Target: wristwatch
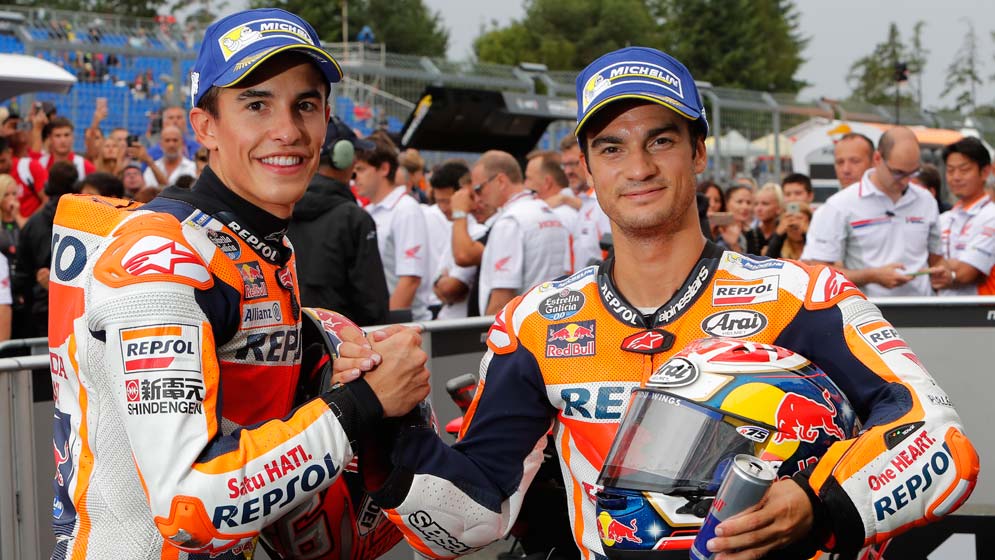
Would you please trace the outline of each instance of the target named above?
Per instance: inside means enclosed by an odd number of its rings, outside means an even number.
[[[466,219],[468,215],[467,212],[459,210],[455,210],[451,212],[452,220],[462,219]]]

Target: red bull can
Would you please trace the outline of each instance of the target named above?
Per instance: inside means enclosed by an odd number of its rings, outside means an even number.
[[[690,550],[690,559],[695,560],[712,560],[716,554],[707,551],[707,542],[715,536],[715,528],[722,522],[758,504],[776,478],[776,473],[769,463],[750,455],[740,454],[734,457],[733,462],[716,495],[711,508]]]

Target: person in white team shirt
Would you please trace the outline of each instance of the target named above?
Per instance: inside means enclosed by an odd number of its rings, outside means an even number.
[[[937,204],[928,191],[910,182],[920,169],[920,147],[914,133],[906,127],[895,127],[884,133],[873,156],[873,166],[866,171],[859,182],[829,198],[813,217],[802,259],[811,264],[828,264],[837,268],[870,297],[932,295],[931,280],[940,281],[947,272],[941,254]]]
[[[437,270],[450,242],[451,236],[451,225],[447,210],[442,208],[449,200],[440,200],[432,197],[433,204],[418,204],[425,217],[428,237],[427,256],[429,261],[428,270],[432,279]],[[443,305],[443,301],[438,298],[431,288],[428,292],[428,306],[432,314],[433,319],[437,317]],[[413,199],[415,191],[422,192],[415,182],[409,170],[409,180],[407,184]],[[439,194],[444,198],[446,194]]]
[[[483,154],[471,170],[474,191],[488,205],[499,209],[483,252],[480,270],[479,304],[482,315],[492,315],[498,312],[508,301],[538,283],[571,273],[569,233],[546,203],[535,198],[530,191],[525,190],[520,166],[512,155],[499,151],[490,151]]]
[[[538,151],[528,154],[525,175],[525,187],[534,192],[536,197],[546,202],[570,234],[571,244],[571,268],[577,268],[574,260],[573,241],[580,222],[578,209],[564,202],[564,192],[570,192],[567,178],[561,166],[559,154],[551,151]],[[570,197],[573,201],[578,199]]]
[[[456,193],[470,187],[470,171],[466,164],[459,160],[445,162],[433,171],[430,180],[432,194],[438,208],[445,216],[449,225],[440,261],[433,278],[433,292],[443,304],[438,314],[437,319],[464,318],[468,316],[468,297],[475,280],[478,267],[474,265],[468,266],[460,266],[455,263],[452,240],[452,222],[456,209],[453,203],[460,204]],[[478,241],[487,231],[487,226],[477,222],[472,215],[460,206],[458,215],[472,241]]]
[[[941,296],[965,295],[995,295],[995,203],[985,190],[985,184],[991,173],[991,157],[984,145],[976,138],[968,137],[945,147],[943,151],[948,187],[959,200],[952,209],[940,215],[940,224],[943,255],[947,260],[949,273],[937,287]]]
[[[431,286],[429,280],[430,272],[429,243],[426,219],[418,203],[408,194],[405,185],[393,186],[398,164],[396,147],[383,137],[375,135],[369,138],[375,146],[373,150],[356,152],[355,181],[359,195],[370,200],[366,208],[376,223],[378,243],[390,297],[389,310],[411,309],[412,320],[422,321],[431,319],[428,303]]]
[[[561,166],[567,178],[570,189],[580,200],[577,228],[573,232],[574,236],[573,245],[575,268],[579,269],[602,260],[600,242],[603,235],[611,231],[609,221],[596,199],[595,191],[588,184],[586,171],[580,164],[581,149],[575,136],[569,134],[560,143]]]
[[[161,189],[174,184],[180,176],[187,175],[194,177],[198,176],[196,163],[184,155],[185,145],[181,129],[175,126],[165,126],[160,134],[159,145],[163,155],[158,159],[154,161],[154,166],[162,172],[157,175],[150,166],[145,171],[143,177],[146,185],[155,186]]]

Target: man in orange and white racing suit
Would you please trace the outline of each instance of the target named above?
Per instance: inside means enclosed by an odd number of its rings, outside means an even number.
[[[513,300],[498,314],[490,330],[478,388],[459,441],[450,449],[429,430],[406,430],[395,440],[391,475],[374,495],[416,550],[434,559],[464,555],[505,535],[519,513],[523,496],[539,465],[547,431],[552,428],[566,487],[574,540],[586,560],[603,559],[593,499],[597,477],[628,402],[628,391],[642,384],[688,342],[707,336],[729,336],[786,347],[814,361],[846,394],[864,425],[859,437],[838,442],[795,477],[774,483],[761,507],[720,524],[708,547],[724,560],[758,559],[790,546],[804,559],[818,548],[851,553],[953,511],[970,496],[979,470],[978,455],[964,434],[953,406],[897,332],[846,278],[831,269],[726,252],[702,237],[695,206],[695,175],[705,170],[707,121],[692,76],[676,59],[653,49],[631,47],[602,56],[577,77],[578,135],[600,204],[612,222],[615,258],[561,280],[544,283]],[[843,433],[829,414],[816,425],[803,425],[786,409],[778,417],[779,438],[798,444],[823,430]]]
[[[313,27],[284,10],[264,9],[239,12],[210,25],[192,75],[192,126],[211,159],[192,190],[170,188],[146,206],[117,206],[121,201],[83,196],[67,197],[59,207],[53,234],[50,329],[51,369],[56,406],[53,445],[57,468],[53,514],[57,540],[54,559],[251,559],[260,530],[331,485],[386,417],[403,415],[428,394],[428,376],[418,334],[409,328],[370,344],[383,359],[376,370],[346,385],[336,385],[295,407],[296,398],[309,371],[302,372],[303,337],[293,250],[285,236],[294,203],[301,198],[316,169],[328,119],[330,84],[342,76],[338,65],[322,48]]]

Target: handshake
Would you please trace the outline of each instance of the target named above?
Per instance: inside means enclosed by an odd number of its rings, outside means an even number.
[[[430,389],[429,380],[430,374],[426,367],[427,355],[421,347],[420,328],[394,325],[364,335],[361,329],[342,315],[321,309],[304,309],[315,323],[320,325],[329,343],[334,346],[330,384],[347,383],[363,377],[379,400],[385,417],[397,417],[405,415],[428,396]]]

